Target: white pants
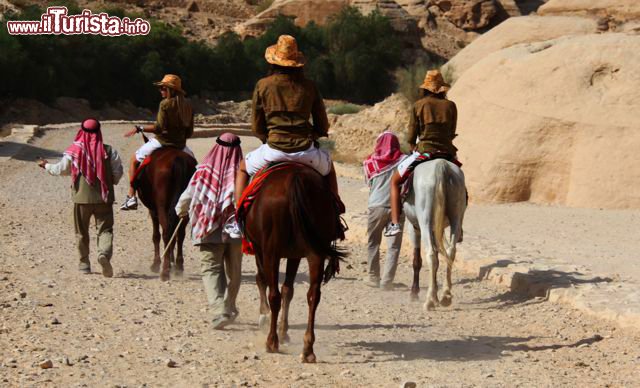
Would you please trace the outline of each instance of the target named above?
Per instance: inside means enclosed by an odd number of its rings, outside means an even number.
[[[155,138],[152,138],[135,152],[136,161],[141,162],[154,151],[162,147],[159,141]],[[184,147],[183,151],[195,158],[195,156],[188,146]]]
[[[332,162],[330,156],[327,152],[316,147],[312,144],[309,149],[300,152],[288,153],[271,148],[266,144],[263,145],[246,155],[245,160],[246,167],[248,174],[252,176],[264,167],[273,162],[297,162],[313,168],[322,175],[326,176],[330,173],[332,166]]]

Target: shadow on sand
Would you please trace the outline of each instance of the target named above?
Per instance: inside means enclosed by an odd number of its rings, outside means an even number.
[[[0,141],[0,157],[12,156],[13,159],[24,161],[36,161],[36,158],[40,157],[45,159],[50,158],[59,158],[63,155],[58,151],[51,150],[38,147],[28,144],[24,144],[7,141]]]
[[[394,341],[382,342],[357,342],[345,344],[357,349],[357,351],[369,351],[374,352],[374,358],[365,362],[382,362],[424,360],[447,361],[467,361],[492,360],[510,356],[502,352],[514,352],[518,351],[529,352],[545,351],[550,349],[575,348],[584,344],[591,344],[602,340],[602,336],[596,335],[570,344],[555,344],[535,346],[530,346],[524,343],[537,338],[535,337],[506,337],[486,336],[470,337],[462,339],[407,342]]]

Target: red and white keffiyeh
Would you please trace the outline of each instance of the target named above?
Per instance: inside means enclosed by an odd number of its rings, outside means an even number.
[[[81,128],[78,132],[72,145],[68,147],[64,154],[69,156],[72,160],[72,178],[74,185],[80,174],[82,175],[89,185],[93,185],[97,179],[100,183],[101,195],[103,200],[108,203],[108,194],[109,194],[105,173],[105,160],[109,158],[104,147],[99,121],[92,119],[87,119],[82,122]]]
[[[396,166],[403,160],[405,155],[401,151],[399,141],[396,135],[388,130],[378,136],[374,152],[363,162],[364,171],[366,180],[368,183],[374,177],[392,169]]]
[[[217,142],[206,156],[202,163],[198,167],[190,182],[193,190],[193,195],[189,211],[193,238],[201,239],[221,226],[235,211],[234,201],[235,185],[235,176],[243,157],[239,137],[228,132],[218,137]]]

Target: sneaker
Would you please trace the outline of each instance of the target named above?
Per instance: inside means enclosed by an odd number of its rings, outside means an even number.
[[[384,235],[386,237],[390,237],[395,236],[403,232],[399,224],[389,223],[386,228]]]
[[[365,282],[365,285],[372,288],[379,288],[380,284],[380,281],[376,279],[369,279],[369,280]]]
[[[101,266],[102,268],[102,273],[104,277],[111,278],[113,275],[113,269],[110,263],[110,261],[106,256],[100,255],[98,258],[98,262]]]
[[[91,272],[91,268],[90,263],[87,259],[87,261],[82,261],[82,259],[79,263],[78,267],[78,271],[84,274],[90,274]]]
[[[225,326],[231,323],[231,319],[230,315],[226,314],[222,314],[213,319],[212,323],[214,329],[219,330],[223,329]]]
[[[138,206],[137,198],[134,195],[133,197],[127,196],[123,204],[119,209],[125,211],[130,210],[136,210]]]
[[[226,233],[229,237],[233,239],[237,239],[242,237],[242,234],[238,224],[234,217],[231,217],[224,226],[223,229],[223,233]]]

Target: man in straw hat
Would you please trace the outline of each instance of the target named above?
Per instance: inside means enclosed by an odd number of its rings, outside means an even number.
[[[391,221],[386,230],[385,236],[394,236],[402,232],[402,228],[400,224],[401,205],[400,186],[418,164],[432,159],[436,157],[444,158],[456,163],[457,148],[452,143],[456,136],[457,110],[455,103],[446,98],[446,92],[451,88],[444,80],[440,70],[428,70],[423,83],[420,87],[423,92],[423,97],[414,104],[411,115],[407,140],[410,147],[414,152],[399,165],[391,180]]]
[[[53,176],[72,176],[72,200],[74,204],[74,219],[78,250],[80,258],[79,269],[80,273],[91,273],[89,254],[89,229],[91,216],[95,219],[97,229],[98,261],[102,268],[103,277],[113,277],[113,271],[110,261],[112,256],[113,228],[114,221],[112,205],[114,201],[114,187],[120,180],[123,174],[123,169],[120,157],[117,151],[108,145],[103,144],[100,123],[95,119],[90,118],[83,121],[72,145],[68,147],[60,161],[55,164],[51,164],[46,160],[39,160],[37,164]]]
[[[340,204],[341,212],[344,212],[344,206],[339,199],[336,175],[330,156],[327,152],[318,148],[316,139],[328,136],[329,125],[323,100],[314,82],[305,78],[303,71],[305,60],[303,53],[299,51],[295,38],[289,35],[281,35],[276,44],[267,48],[265,54],[266,61],[271,65],[270,74],[257,82],[254,92],[252,104],[252,130],[265,144],[247,155],[241,164],[236,183],[236,202],[247,185],[249,177],[272,162],[289,161],[305,164],[327,177],[329,188]]]
[[[235,320],[238,314],[236,301],[241,281],[241,266],[242,256],[240,236],[227,234],[225,222],[235,211],[234,200],[235,178],[242,157],[241,142],[238,136],[225,132],[218,139],[197,169],[185,191],[180,197],[175,208],[177,214],[181,217],[189,216],[191,222],[192,240],[201,252],[201,266],[203,283],[209,304],[213,311],[213,329],[221,329]]]
[[[162,99],[159,105],[156,123],[151,125],[137,127],[126,133],[124,137],[130,137],[140,132],[154,133],[155,137],[151,139],[136,151],[130,162],[129,171],[129,178],[133,177],[139,164],[155,150],[167,146],[181,149],[195,158],[194,154],[186,145],[186,139],[193,135],[193,111],[190,103],[185,97],[186,92],[182,89],[181,80],[177,75],[166,74],[161,81],[154,83],[159,89]],[[138,203],[132,181],[130,183],[129,192],[120,210],[137,210]]]

